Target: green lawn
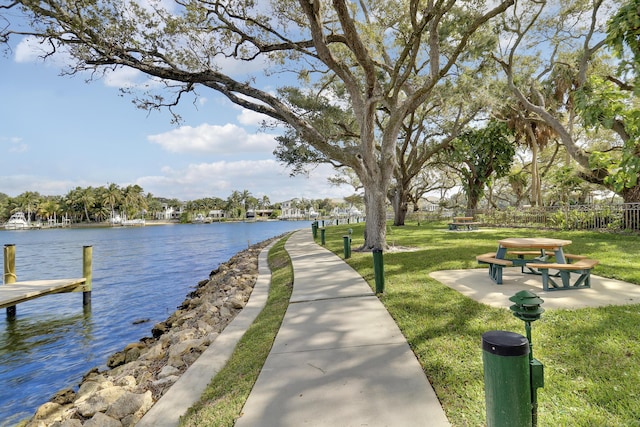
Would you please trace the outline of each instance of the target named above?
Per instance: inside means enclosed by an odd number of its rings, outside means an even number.
[[[491,330],[510,330],[524,335],[524,323],[514,317],[508,309],[491,308],[461,295],[428,277],[430,271],[478,267],[474,255],[496,250],[499,238],[549,236],[574,241],[568,251],[601,260],[594,273],[640,284],[640,259],[637,255],[638,236],[587,232],[562,232],[527,229],[483,229],[478,232],[447,232],[445,222],[420,225],[410,224],[404,227],[389,227],[387,236],[389,244],[418,248],[415,252],[384,253],[385,292],[381,299],[404,333],[436,391],[453,426],[483,426],[485,419],[481,334]],[[545,365],[545,387],[539,390],[539,426],[640,426],[640,305],[572,310],[547,310],[532,328],[534,355]],[[233,421],[238,415],[267,355],[285,311],[290,292],[292,273],[283,240],[270,253],[274,277],[267,308],[245,336],[225,370],[213,380],[202,400],[189,414],[183,425],[233,426]],[[343,257],[343,237],[349,228],[353,228],[353,249],[362,244],[363,223],[326,228],[326,247]],[[353,253],[348,261],[375,288],[371,253]]]
[[[524,335],[524,323],[513,316],[506,305],[504,309],[492,308],[465,297],[432,279],[427,274],[432,271],[465,268],[478,268],[474,255],[496,250],[500,238],[545,236],[573,240],[568,251],[600,260],[601,264],[596,267],[595,274],[640,284],[640,265],[638,237],[579,231],[572,232],[542,231],[531,229],[483,229],[479,232],[447,232],[445,223],[418,225],[414,223],[403,227],[389,227],[387,237],[389,244],[418,248],[415,252],[384,253],[385,292],[381,299],[404,333],[436,391],[453,426],[482,426],[485,419],[481,335],[488,330],[510,330]],[[535,357],[545,365],[545,387],[539,390],[539,426],[640,426],[640,304],[626,306],[571,310],[547,310],[539,321],[533,322],[532,335]],[[343,257],[343,236],[348,228],[353,228],[353,249],[362,244],[363,224],[329,227],[326,231],[326,246]],[[348,261],[375,288],[371,253],[353,253]]]

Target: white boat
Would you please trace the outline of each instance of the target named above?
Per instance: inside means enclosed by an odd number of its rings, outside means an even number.
[[[203,214],[199,213],[198,213],[194,219],[193,218],[192,223],[196,223],[200,224],[205,223],[206,218],[205,218]]]
[[[30,228],[29,222],[27,220],[23,212],[15,212],[10,218],[6,223],[5,221],[4,228],[7,230],[25,230]]]
[[[132,220],[123,219],[121,223],[122,226],[145,226],[145,219],[130,219]]]

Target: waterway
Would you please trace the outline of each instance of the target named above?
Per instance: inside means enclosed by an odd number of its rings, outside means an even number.
[[[169,317],[201,280],[208,278],[211,271],[248,246],[295,229],[310,227],[307,221],[274,221],[272,222],[193,224],[134,227],[50,229],[23,231],[0,231],[0,244],[16,244],[16,273],[18,280],[82,277],[82,246],[93,245],[93,280],[92,303],[89,309],[82,309],[82,293],[50,295],[18,305],[16,320],[9,320],[0,312],[0,427],[8,427],[33,414],[37,407],[49,400],[56,391],[78,385],[83,375],[93,368],[106,369],[106,360],[112,354],[123,349],[125,345],[151,335],[151,326]]]

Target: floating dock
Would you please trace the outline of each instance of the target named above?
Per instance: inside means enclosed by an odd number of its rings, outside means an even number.
[[[13,318],[16,314],[16,305],[33,299],[52,294],[72,292],[83,292],[83,306],[90,305],[91,300],[92,280],[92,246],[83,246],[83,277],[79,278],[49,279],[18,282],[15,270],[15,245],[9,244],[4,246],[4,266],[3,283],[0,287],[0,308],[6,308],[8,318]]]

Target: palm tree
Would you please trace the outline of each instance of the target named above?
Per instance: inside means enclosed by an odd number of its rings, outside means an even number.
[[[127,215],[135,214],[140,213],[147,208],[147,205],[143,194],[143,190],[140,186],[136,184],[127,186],[124,190],[124,195],[123,199]]]
[[[162,205],[160,201],[156,197],[151,194],[153,193],[147,193],[145,197],[145,202],[149,211],[150,211],[152,215],[150,216],[155,219],[156,219],[156,214],[162,210]]]
[[[38,192],[34,192],[26,191],[16,197],[17,207],[12,213],[19,211],[28,212],[28,220],[31,220],[31,212],[37,212],[39,204],[41,200],[41,196]]]
[[[90,186],[85,189],[77,188],[80,189],[80,197],[79,199],[82,204],[87,222],[91,222],[89,214],[89,209],[95,206],[96,201],[95,196],[95,192],[93,187]]]
[[[37,212],[38,216],[42,217],[48,220],[55,216],[59,212],[60,208],[60,203],[53,197],[49,197],[40,204]]]
[[[112,217],[115,216],[115,207],[120,204],[123,198],[123,193],[119,186],[114,183],[110,183],[103,194],[102,203],[110,207],[110,214]]]
[[[234,218],[239,217],[241,214],[242,204],[243,198],[240,192],[234,190],[230,196],[228,197],[226,205],[225,210],[230,213],[231,217]]]
[[[269,208],[271,204],[270,200],[268,196],[264,195],[259,201],[258,205],[259,205],[261,209],[267,209]]]

